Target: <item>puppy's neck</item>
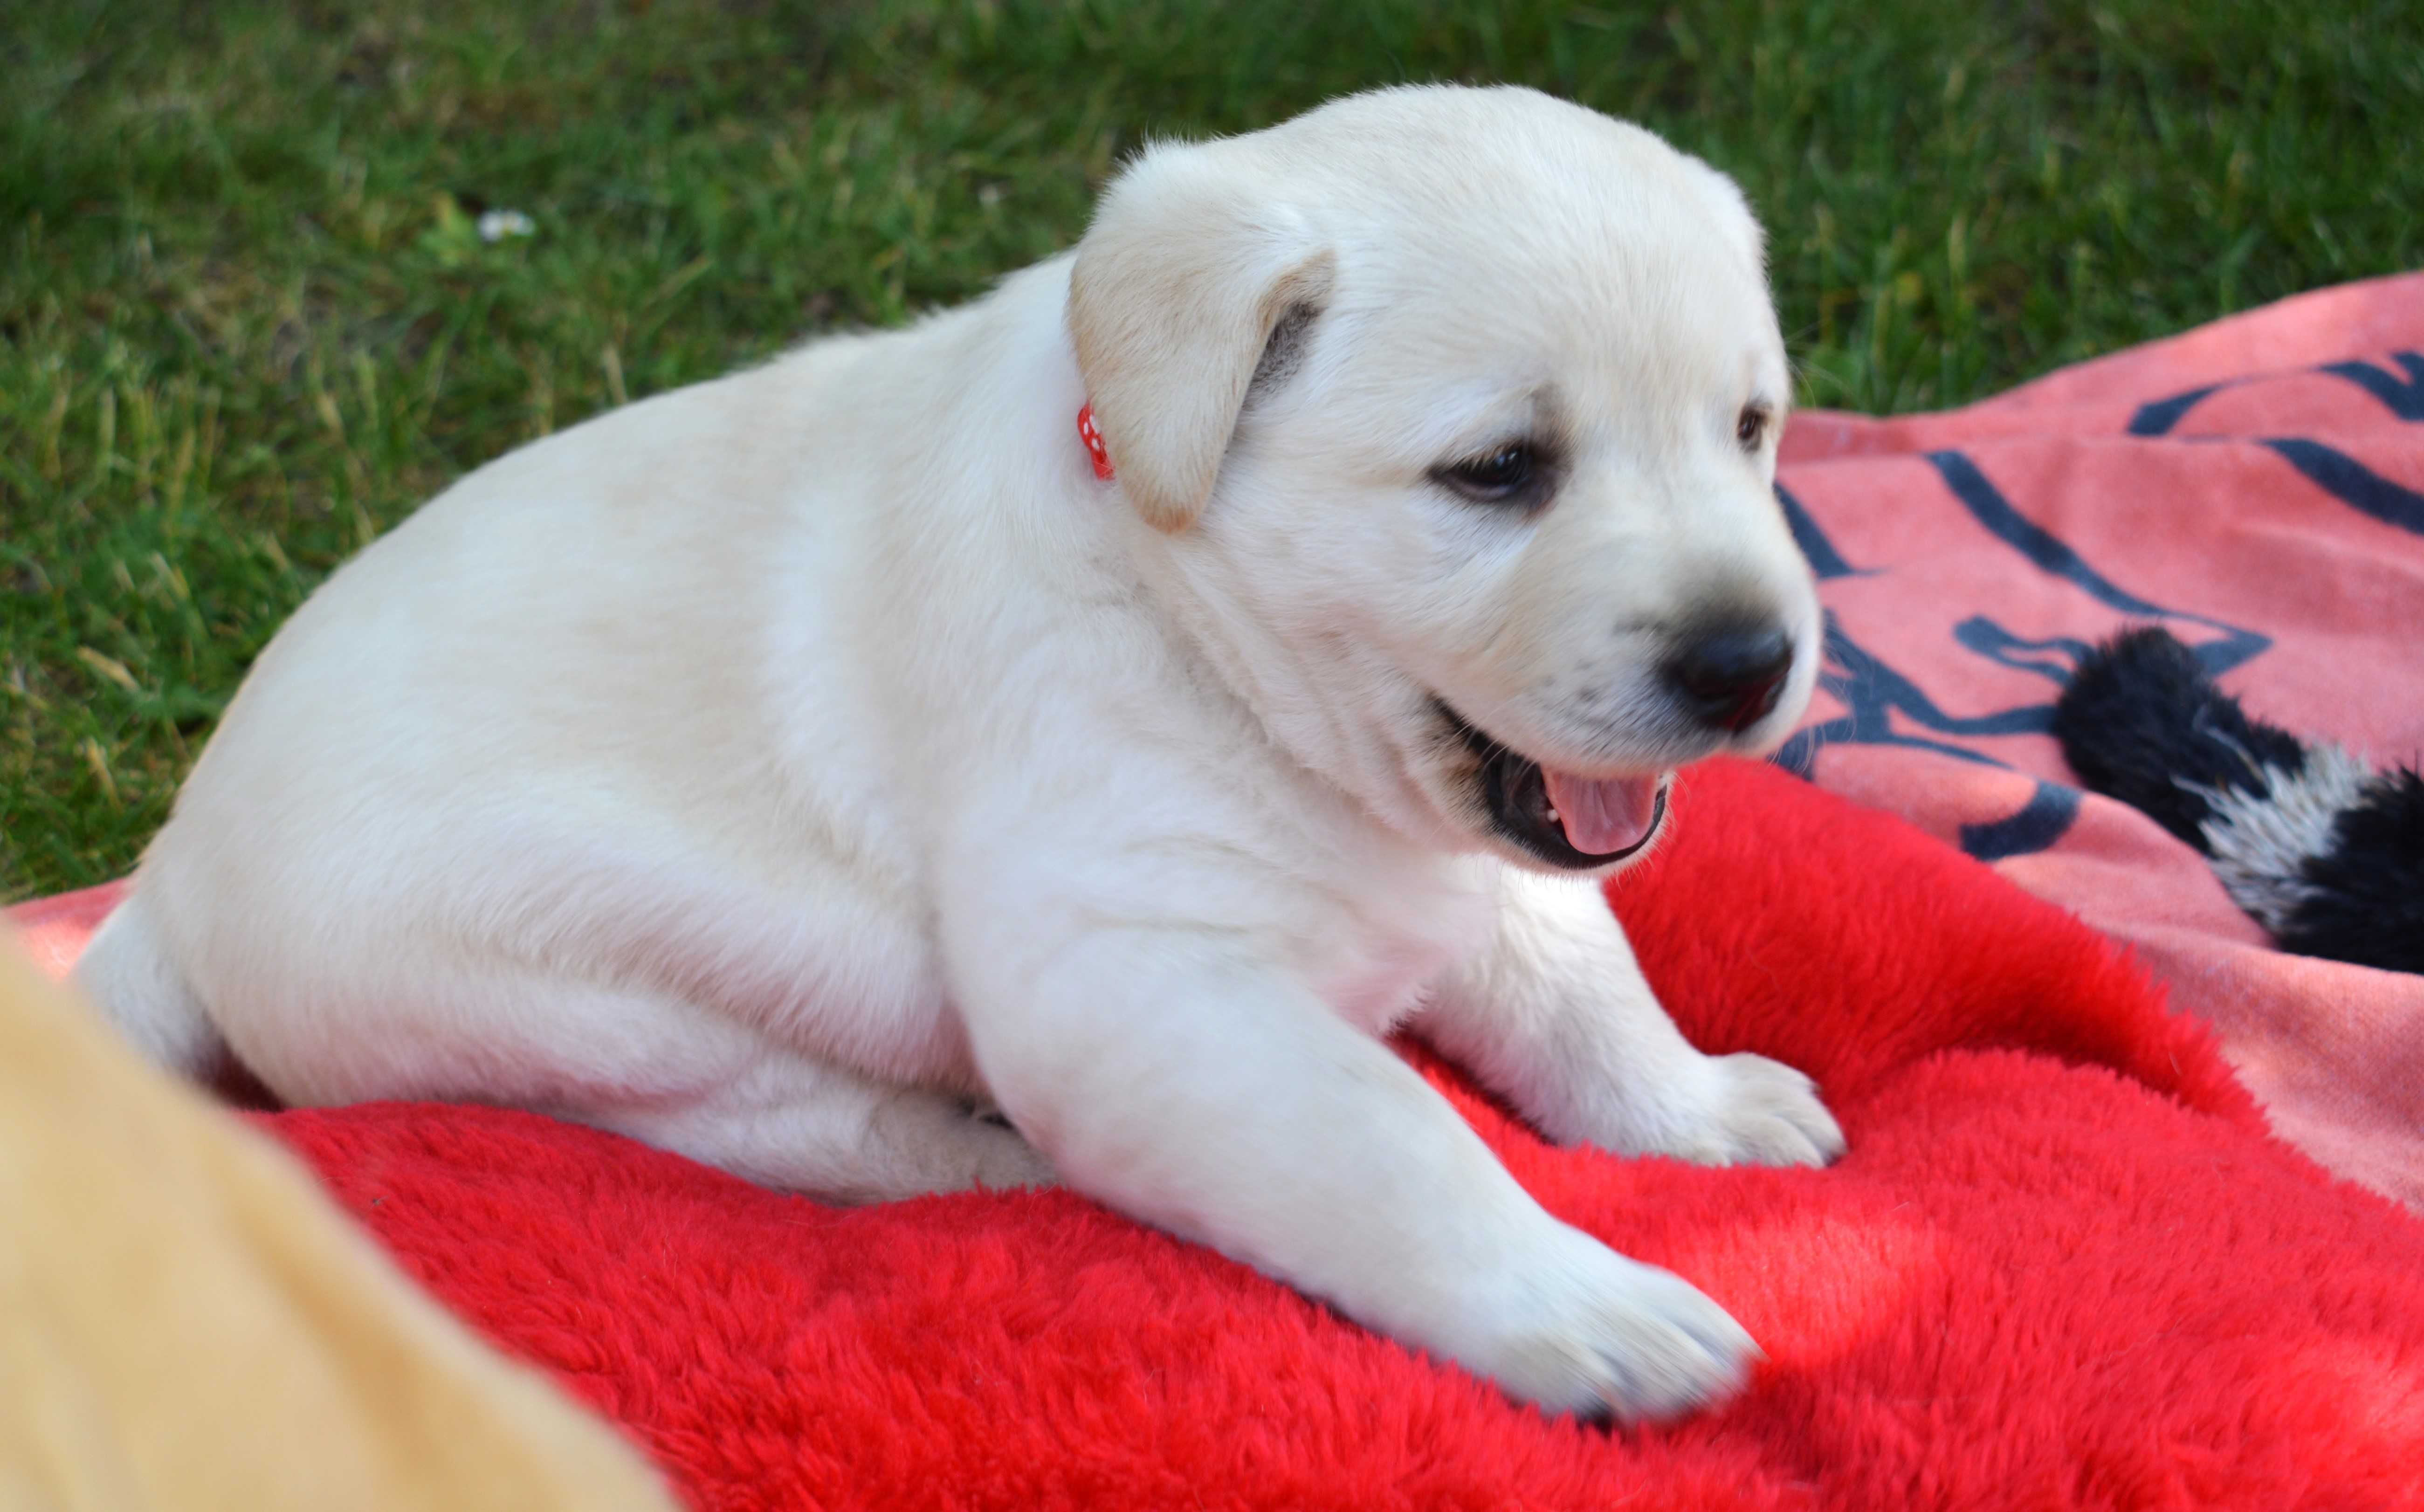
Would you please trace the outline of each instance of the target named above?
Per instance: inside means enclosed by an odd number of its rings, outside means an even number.
[[[1233,580],[1238,567],[1190,533],[1172,537],[1146,529],[1134,533],[1129,543],[1140,577],[1169,628],[1176,650],[1193,663],[1198,679],[1231,698],[1268,740],[1275,755],[1405,841],[1433,853],[1474,851],[1471,837],[1442,813],[1417,779],[1426,730],[1424,694],[1374,647],[1358,645],[1344,629],[1312,631],[1316,644],[1301,644],[1254,607]]]

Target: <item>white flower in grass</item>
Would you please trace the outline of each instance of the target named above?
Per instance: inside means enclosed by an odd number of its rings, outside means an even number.
[[[526,237],[534,234],[535,227],[531,217],[518,210],[505,209],[492,209],[480,214],[476,223],[477,232],[483,242],[493,244],[510,237]]]

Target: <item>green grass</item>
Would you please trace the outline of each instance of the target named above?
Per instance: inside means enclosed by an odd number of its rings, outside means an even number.
[[[1651,124],[1739,176],[1772,230],[1777,287],[1808,402],[1890,411],[1960,403],[2055,366],[2305,288],[2417,265],[2424,247],[2424,6],[2361,4],[1694,0],[1607,5],[994,0],[932,5],[703,0],[543,5],[0,1],[0,900],[99,881],[129,867],[252,654],[327,570],[464,469],[613,403],[710,374],[829,327],[897,322],[1070,242],[1105,174],[1144,135],[1251,129],[1353,87],[1426,78],[1526,81]],[[469,218],[489,206],[528,212],[534,237],[484,246]]]

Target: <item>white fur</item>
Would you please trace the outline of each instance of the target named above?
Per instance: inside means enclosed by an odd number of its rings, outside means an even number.
[[[2178,786],[2205,799],[2209,812],[2200,825],[2214,869],[2232,899],[2268,931],[2280,934],[2298,909],[2320,891],[2303,878],[2306,861],[2330,855],[2336,847],[2336,826],[2341,812],[2359,806],[2375,773],[2364,759],[2335,744],[2321,743],[2306,750],[2302,767],[2293,771],[2246,758],[2266,788],[2257,795],[2234,788],[2218,788],[2175,779]]]
[[[1703,1058],[1661,1012],[1589,876],[1553,874],[1490,830],[1434,696],[1523,754],[1590,777],[1656,772],[1719,749],[1768,749],[1804,707],[1820,640],[1813,589],[1772,498],[1773,438],[1746,454],[1733,428],[1754,398],[1780,416],[1789,388],[1753,224],[1730,183],[1637,130],[1526,91],[1412,88],[1352,98],[1256,136],[1151,150],[1117,182],[1082,246],[907,331],[818,342],[764,367],[635,404],[481,468],[332,577],[263,653],[81,975],[155,1056],[193,1068],[224,1044],[292,1103],[439,1097],[518,1105],[619,1130],[770,1184],[855,1199],[1059,1180],[1236,1256],[1554,1409],[1663,1415],[1723,1395],[1756,1350],[1716,1303],[1546,1215],[1379,1036],[1411,1021],[1557,1138],[1712,1162],[1823,1163],[1842,1146],[1806,1077],[1757,1057]],[[1775,712],[1734,738],[1677,720],[1657,674],[1678,625],[1711,603],[1757,605],[1794,635],[1794,670]],[[1566,442],[1555,501],[1533,514],[1459,498],[1430,471],[1525,427]],[[1291,310],[1314,310],[1293,365],[1249,389],[1268,336]],[[1097,482],[1074,425],[1091,395],[1121,479]]]

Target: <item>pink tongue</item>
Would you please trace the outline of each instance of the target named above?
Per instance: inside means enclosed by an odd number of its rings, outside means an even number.
[[[1587,781],[1543,767],[1546,794],[1563,826],[1569,844],[1583,854],[1603,855],[1631,849],[1645,839],[1654,817],[1658,780],[1654,776]]]

